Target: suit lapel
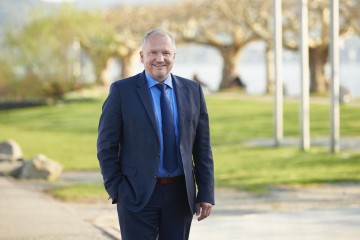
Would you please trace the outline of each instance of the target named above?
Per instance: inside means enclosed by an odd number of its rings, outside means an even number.
[[[184,128],[185,114],[185,107],[184,103],[186,103],[188,91],[186,91],[185,87],[181,82],[176,76],[172,75],[173,82],[176,96],[178,113],[179,135],[180,142],[181,142],[182,136],[182,132]]]
[[[152,98],[151,93],[148,87],[146,82],[145,73],[143,72],[137,80],[137,92],[144,106],[152,124],[154,131],[155,131],[159,141],[160,143],[160,138],[155,115],[152,102]]]

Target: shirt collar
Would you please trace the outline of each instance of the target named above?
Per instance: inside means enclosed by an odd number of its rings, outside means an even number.
[[[148,88],[152,88],[153,87],[160,82],[158,82],[158,81],[153,78],[145,71],[146,81],[147,79],[147,84]],[[170,73],[163,83],[165,83],[168,87],[173,88],[173,85],[171,75]]]

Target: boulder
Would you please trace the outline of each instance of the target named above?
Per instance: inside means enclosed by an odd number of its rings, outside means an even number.
[[[38,179],[55,180],[59,178],[62,172],[63,168],[59,163],[46,157],[45,155],[41,154],[40,154],[27,161],[24,161],[24,164],[18,169],[14,175],[19,178]]]
[[[0,161],[4,161],[17,162],[15,161],[23,160],[23,153],[19,144],[13,140],[7,140],[9,141],[0,142]]]
[[[0,176],[13,176],[14,171],[15,172],[22,166],[23,162],[21,161],[12,162],[8,161],[0,161]]]

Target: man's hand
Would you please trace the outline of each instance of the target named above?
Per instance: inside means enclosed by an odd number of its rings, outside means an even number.
[[[212,207],[212,204],[204,202],[199,202],[201,203],[195,203],[195,206],[196,216],[200,216],[196,219],[199,221],[203,220],[204,219],[210,215]]]

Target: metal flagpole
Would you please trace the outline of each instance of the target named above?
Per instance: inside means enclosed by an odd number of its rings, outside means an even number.
[[[308,42],[308,0],[300,0],[299,2],[301,25],[300,43],[301,55],[301,100],[300,119],[301,141],[300,145],[302,150],[307,151],[310,147],[310,136],[309,113],[309,55],[308,51],[309,47]]]
[[[274,18],[274,38],[275,44],[274,42],[275,64],[275,86],[274,121],[274,131],[275,145],[278,147],[283,139],[283,96],[282,65],[282,10],[281,6],[282,2],[281,0],[274,0],[273,12]]]
[[[339,100],[340,102],[339,95],[339,0],[331,0],[331,19],[330,40],[331,42],[330,47],[331,69],[331,107],[330,116],[331,122],[330,126],[331,130],[330,135],[330,150],[334,153],[339,152],[339,131],[340,121]]]

